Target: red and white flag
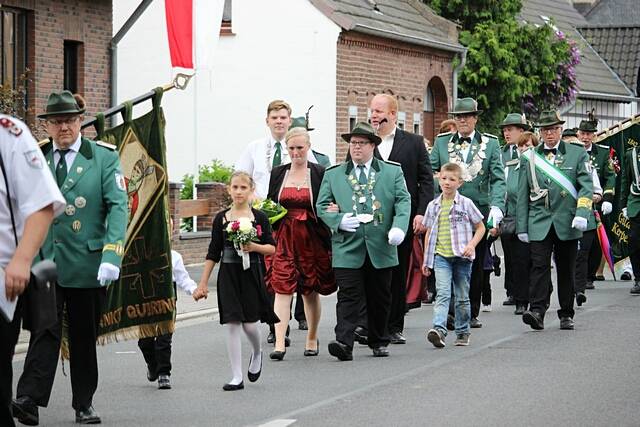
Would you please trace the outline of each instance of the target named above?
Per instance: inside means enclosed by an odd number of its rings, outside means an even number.
[[[176,67],[194,70],[210,69],[213,53],[218,41],[224,4],[224,0],[165,0],[165,9],[168,37],[172,67]]]

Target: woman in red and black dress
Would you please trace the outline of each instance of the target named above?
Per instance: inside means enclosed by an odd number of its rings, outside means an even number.
[[[318,218],[315,211],[315,202],[324,173],[324,167],[307,161],[307,154],[310,149],[310,136],[305,128],[293,128],[287,134],[285,139],[291,163],[274,168],[271,173],[268,196],[271,200],[278,202],[288,210],[287,215],[273,225],[277,252],[266,260],[268,268],[266,280],[269,291],[275,294],[274,310],[281,320],[276,326],[276,336],[275,351],[270,354],[271,359],[282,360],[286,352],[285,345],[285,334],[290,316],[290,307],[294,292],[300,292],[303,297],[305,314],[308,325],[304,356],[316,356],[318,352],[317,331],[321,313],[321,305],[319,295],[328,295],[336,291],[336,282],[331,265],[330,246],[330,231]]]

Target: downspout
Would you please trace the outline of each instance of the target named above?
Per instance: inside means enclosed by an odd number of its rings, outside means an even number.
[[[115,107],[117,103],[117,50],[118,44],[124,37],[152,2],[154,0],[142,0],[141,2],[132,14],[122,26],[111,40],[110,42],[111,58],[111,69],[110,80],[111,86],[110,101],[111,107]],[[111,126],[115,125],[115,120],[116,116],[115,115],[111,117]]]
[[[460,64],[453,70],[452,77],[452,90],[453,104],[458,98],[458,74],[464,67],[466,63],[467,49],[465,48],[460,54]]]

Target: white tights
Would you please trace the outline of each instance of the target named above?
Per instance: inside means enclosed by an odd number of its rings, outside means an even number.
[[[227,345],[229,358],[233,377],[229,383],[236,385],[243,381],[241,354],[241,339],[240,330],[243,329],[253,349],[250,366],[248,368],[250,372],[257,373],[261,368],[262,357],[261,346],[261,340],[260,331],[258,327],[258,322],[247,323],[233,322],[227,323],[228,333],[228,340]]]

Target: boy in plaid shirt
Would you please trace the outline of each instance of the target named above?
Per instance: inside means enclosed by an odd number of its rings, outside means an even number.
[[[469,332],[470,310],[469,291],[472,263],[475,256],[475,248],[486,233],[482,214],[470,199],[459,194],[457,190],[463,184],[462,169],[458,164],[446,163],[440,170],[439,181],[443,193],[428,204],[423,223],[426,228],[424,247],[425,252],[422,270],[425,276],[429,276],[433,268],[436,278],[436,298],[433,319],[433,328],[428,331],[426,339],[438,348],[443,348],[445,344],[447,316],[451,295],[451,285],[453,284],[455,299],[455,326],[456,338],[455,345],[466,347],[469,343]]]

